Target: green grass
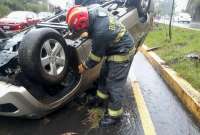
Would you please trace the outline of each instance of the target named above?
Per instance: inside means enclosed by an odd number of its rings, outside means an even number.
[[[200,54],[200,31],[196,31],[187,29],[174,27],[172,32],[173,34],[172,41],[169,41],[169,39],[167,35],[168,30],[168,26],[164,25],[158,25],[154,27],[154,29],[150,32],[145,41],[145,44],[149,47],[159,47],[155,52],[163,59],[167,62],[167,64],[171,67],[182,77],[192,84],[193,87],[200,91],[200,61],[196,60],[191,60],[187,58],[186,57],[187,54],[195,52]]]

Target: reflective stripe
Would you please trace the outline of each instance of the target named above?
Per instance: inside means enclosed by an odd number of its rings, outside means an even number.
[[[116,110],[108,109],[108,114],[113,117],[118,117],[122,115],[123,113],[123,108],[119,109],[121,110]]]
[[[90,51],[89,57],[90,59],[96,62],[100,62],[102,58],[96,55],[91,52]]]
[[[136,49],[134,48],[132,48],[127,55],[112,55],[107,57],[107,61],[121,62],[123,62],[128,61],[133,54]]]
[[[126,31],[126,29],[124,25],[120,22],[121,29],[119,33],[117,35],[114,41],[114,43],[115,43],[119,42],[124,35],[125,35]],[[116,30],[116,22],[115,18],[111,15],[109,15],[109,30],[114,31]]]
[[[97,96],[102,99],[107,99],[108,97],[108,95],[103,93],[99,90],[97,90]]]
[[[128,56],[130,55],[123,55],[125,56],[121,55],[111,55],[113,56],[109,56],[107,59],[108,61],[121,62],[128,61],[130,57]]]
[[[116,29],[115,26],[116,23],[114,17],[110,15],[109,16],[109,30],[114,31]]]
[[[121,29],[119,33],[118,32],[116,39],[115,37],[114,43],[116,43],[120,41],[125,34],[126,33],[126,29],[124,25],[121,24]]]

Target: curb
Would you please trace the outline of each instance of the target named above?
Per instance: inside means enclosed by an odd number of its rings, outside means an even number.
[[[161,76],[169,86],[179,98],[182,102],[193,115],[200,121],[200,93],[192,87],[190,83],[189,83],[185,80],[177,75],[177,73],[166,65],[164,61],[155,53],[148,48],[147,46],[143,45],[140,49],[140,50],[152,65],[155,69]]]

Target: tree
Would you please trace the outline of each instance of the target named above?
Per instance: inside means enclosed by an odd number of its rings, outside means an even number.
[[[173,0],[172,4],[172,8],[170,17],[169,30],[169,36],[171,42],[172,36],[172,20],[174,12],[175,0]]]
[[[1,17],[9,13],[10,12],[10,8],[7,6],[1,5],[0,3],[0,17]]]
[[[36,12],[45,11],[47,10],[47,0],[0,0],[0,17],[7,15],[10,11],[17,10],[27,10]]]

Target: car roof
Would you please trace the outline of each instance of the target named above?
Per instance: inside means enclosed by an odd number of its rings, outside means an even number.
[[[18,13],[27,13],[25,14],[31,13],[35,13],[31,11],[13,11],[9,13],[15,13],[13,12]]]

